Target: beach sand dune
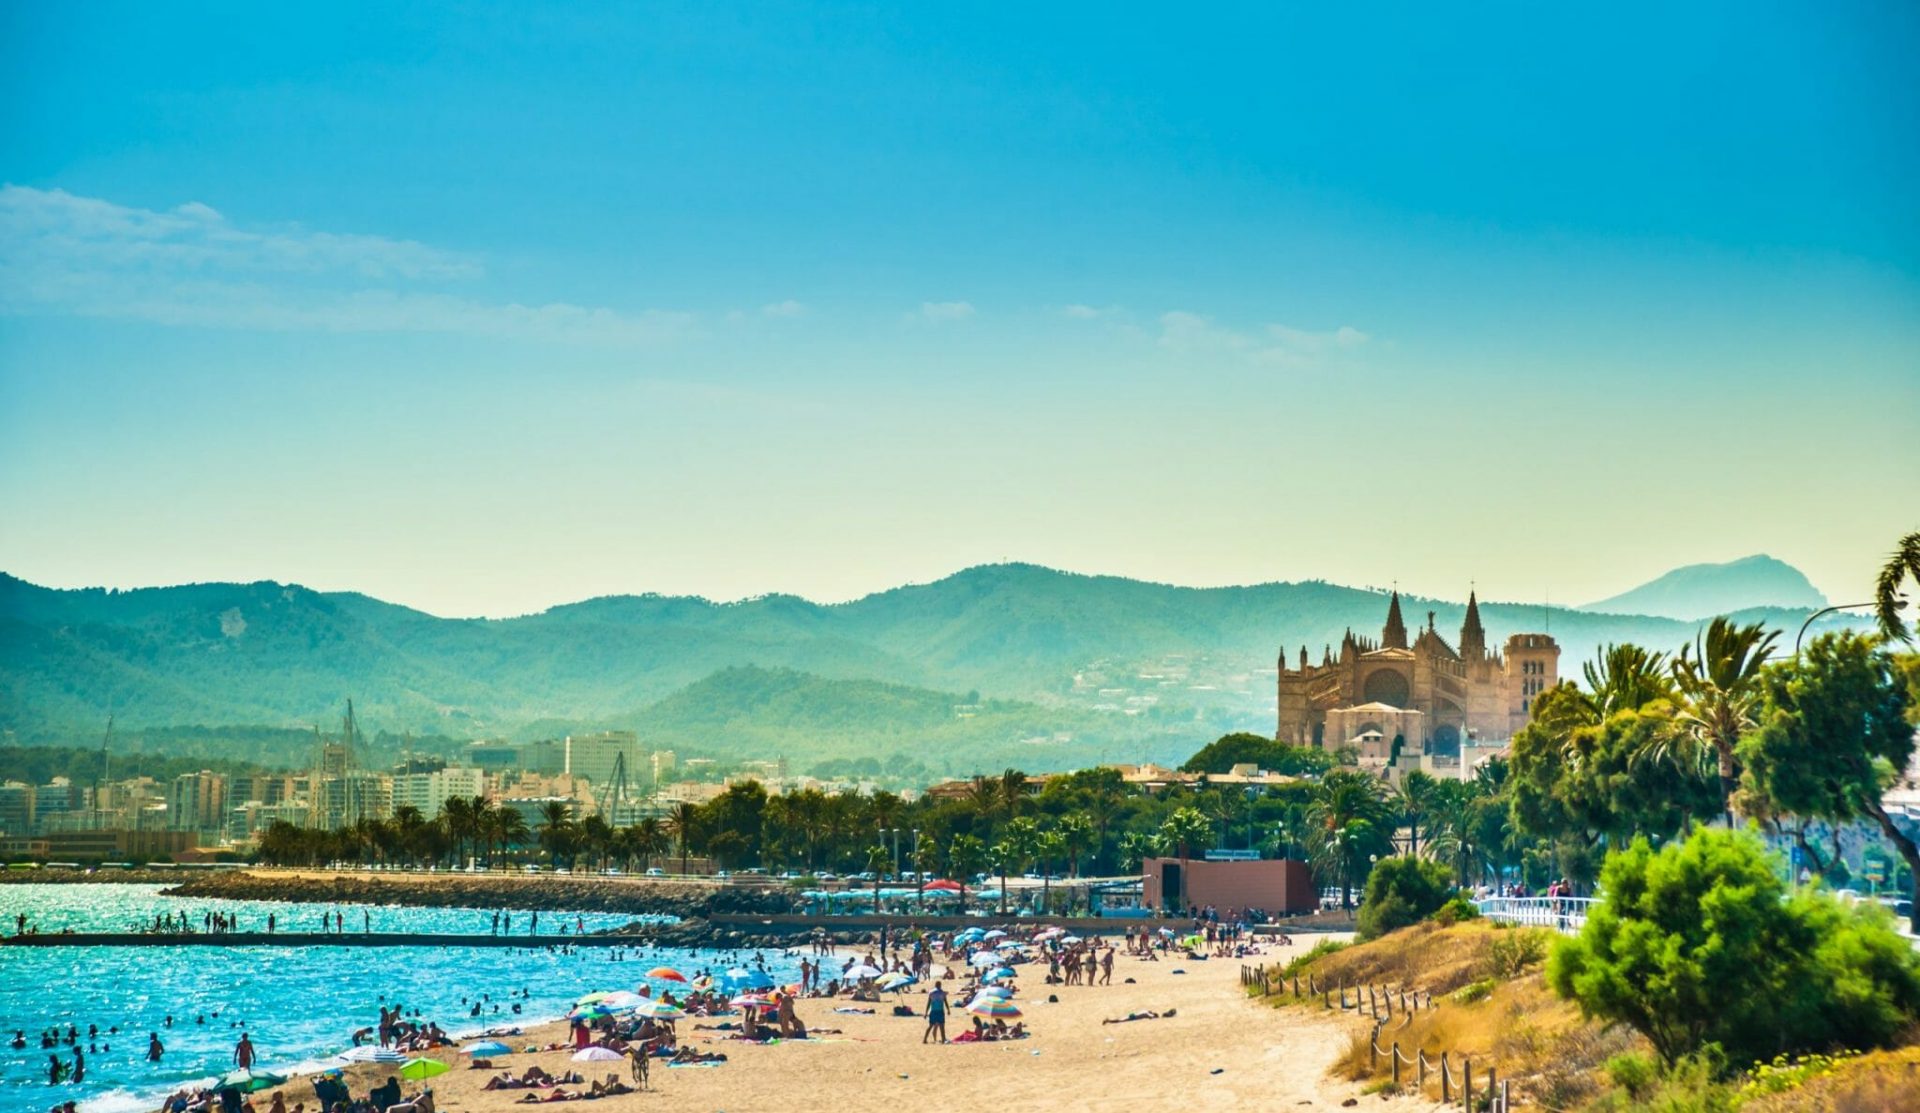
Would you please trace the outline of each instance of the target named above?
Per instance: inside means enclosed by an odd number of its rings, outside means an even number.
[[[684,1041],[701,1050],[726,1052],[730,1061],[717,1067],[654,1068],[652,1092],[599,1099],[583,1107],[598,1110],[699,1110],[858,1113],[940,1108],[1103,1111],[1336,1109],[1352,1097],[1366,1110],[1432,1110],[1436,1103],[1412,1097],[1361,1096],[1359,1087],[1326,1075],[1362,1021],[1304,1009],[1275,1009],[1246,998],[1238,986],[1238,963],[1232,960],[1146,962],[1123,957],[1116,961],[1114,986],[1049,988],[1037,981],[1024,985],[1019,999],[1034,1035],[1026,1040],[980,1044],[922,1045],[923,1020],[890,1016],[891,995],[870,1016],[833,1013],[830,1001],[802,1001],[799,1014],[813,1028],[842,1028],[845,1035],[765,1046],[720,1038],[724,1033],[694,1031],[694,1018],[680,1022]],[[532,1108],[517,1101],[526,1091],[481,1091],[488,1073],[469,1070],[458,1056],[444,1055],[456,1068],[432,1081],[441,1110],[488,1112]],[[588,1078],[604,1078],[611,1068],[627,1079],[625,1063],[571,1063],[567,1052],[543,1052],[499,1060],[518,1072],[534,1062],[553,1073],[575,1068]],[[1178,1016],[1104,1025],[1101,1020],[1147,1010],[1163,1013],[1172,1008]],[[356,1093],[385,1072],[358,1066],[351,1073]],[[541,1044],[564,1038],[564,1028],[553,1024],[528,1034]],[[287,1087],[288,1102],[313,1099],[309,1085],[298,1079]],[[909,992],[899,1000],[919,1010],[925,997]],[[967,1027],[964,1014],[950,1019],[950,1034]]]

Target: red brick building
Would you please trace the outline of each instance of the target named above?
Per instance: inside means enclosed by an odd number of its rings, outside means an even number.
[[[1318,897],[1307,863],[1292,860],[1210,861],[1195,859],[1149,858],[1142,863],[1142,903],[1160,910],[1213,906],[1218,910],[1256,908],[1272,914],[1310,913],[1318,908]]]

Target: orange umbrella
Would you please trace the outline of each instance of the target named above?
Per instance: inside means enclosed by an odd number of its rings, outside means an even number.
[[[645,976],[649,978],[685,983],[688,979],[676,970],[662,966],[655,968],[647,972]]]

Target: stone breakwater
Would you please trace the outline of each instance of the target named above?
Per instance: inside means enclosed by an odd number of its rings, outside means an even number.
[[[793,896],[785,889],[738,887],[696,882],[546,877],[436,877],[230,871],[201,875],[163,891],[163,895],[202,900],[255,900],[318,904],[360,904],[487,908],[521,911],[604,912],[677,918],[668,922],[638,922],[613,930],[643,946],[769,950],[794,946],[813,928],[806,924],[739,924],[741,917],[779,916],[800,910]],[[826,933],[838,944],[861,944],[875,939],[873,931],[839,929]],[[734,923],[713,923],[715,917],[731,919]]]
[[[200,875],[164,891],[164,895],[207,900],[255,900],[321,904],[362,904],[542,911],[604,912],[700,919],[715,915],[763,915],[795,912],[795,900],[784,890],[723,886],[700,883],[557,877],[435,877],[233,871]]]
[[[179,870],[123,869],[31,869],[0,870],[0,885],[18,884],[174,884],[181,880],[182,874]]]

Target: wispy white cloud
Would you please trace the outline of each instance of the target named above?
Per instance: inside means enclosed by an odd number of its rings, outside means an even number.
[[[1064,316],[1078,320],[1093,320],[1116,315],[1119,311],[1118,307],[1111,306],[1102,308],[1083,304],[1071,304],[1061,308],[1061,312]]]
[[[968,320],[976,315],[976,309],[971,303],[964,301],[950,302],[922,302],[917,315],[921,320],[946,322]]]
[[[1257,361],[1282,365],[1304,366],[1315,364],[1334,354],[1360,347],[1371,339],[1367,333],[1351,326],[1341,326],[1331,331],[1317,332],[1279,324],[1268,324],[1255,331],[1244,331],[1220,325],[1208,316],[1176,309],[1160,316],[1159,345],[1167,350],[1184,353],[1236,353]]]
[[[162,212],[54,190],[0,186],[0,311],[141,320],[166,325],[263,330],[312,330],[346,332],[430,332],[619,343],[653,342],[686,332],[695,323],[691,314],[658,310],[630,312],[558,302],[539,304],[487,301],[451,293],[441,287],[484,276],[480,259],[413,241],[311,230],[298,225],[242,228],[208,206],[194,201]]]
[[[763,306],[760,311],[763,316],[774,318],[796,318],[805,314],[807,308],[800,302],[791,298]]]

